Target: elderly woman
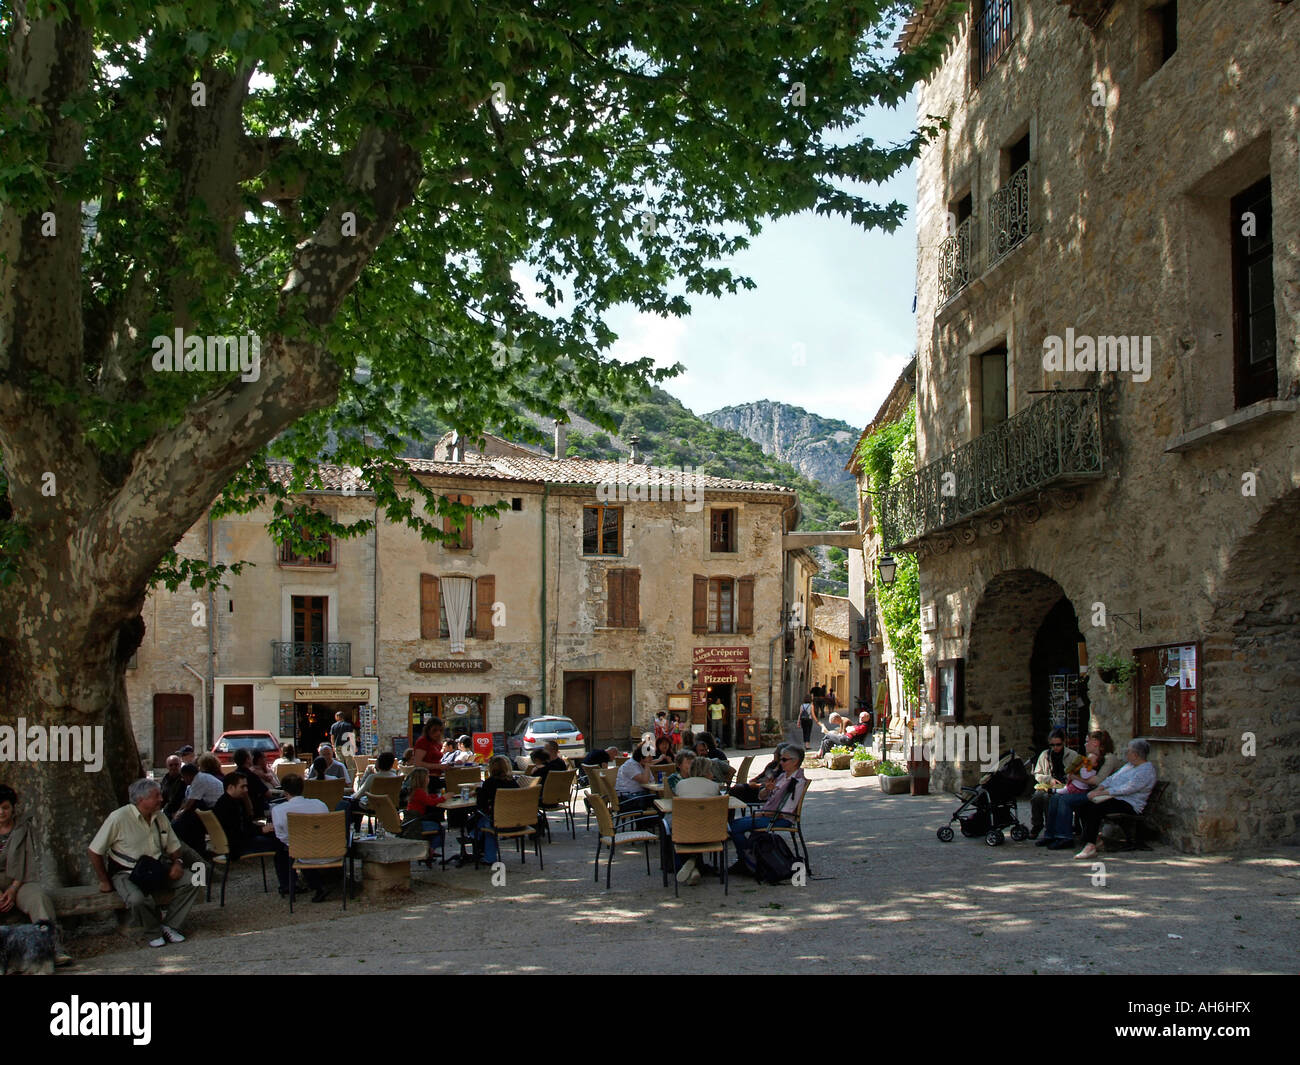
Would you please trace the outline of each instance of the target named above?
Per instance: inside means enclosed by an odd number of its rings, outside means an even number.
[[[56,923],[54,904],[37,879],[37,873],[32,850],[29,818],[17,814],[18,794],[10,787],[0,784],[0,915],[16,910],[25,914],[30,922],[49,921],[52,925]],[[69,956],[61,952],[56,957],[56,964],[63,965],[72,961]]]
[[[1102,785],[1088,795],[1089,802],[1079,810],[1085,847],[1073,857],[1077,859],[1089,859],[1097,855],[1100,827],[1105,816],[1112,813],[1141,814],[1158,779],[1155,769],[1149,761],[1150,745],[1145,739],[1135,738],[1129,742],[1127,750],[1127,763],[1107,778]]]
[[[1071,771],[1072,758],[1062,764],[1061,787],[1050,792],[1038,792],[1049,796],[1046,812],[1046,832],[1036,845],[1053,849],[1065,849],[1073,845],[1073,820],[1075,812],[1087,803],[1090,792],[1101,784],[1115,769],[1114,759],[1108,757],[1113,751],[1113,742],[1107,732],[1100,730],[1089,734],[1085,744],[1085,756],[1094,759],[1097,764],[1096,774],[1090,775],[1083,765]],[[1058,739],[1055,729],[1050,740],[1064,747],[1064,733]],[[1054,770],[1049,764],[1047,772],[1051,774]]]
[[[785,826],[793,824],[793,817],[808,783],[801,766],[805,756],[804,748],[792,744],[786,746],[780,755],[781,773],[777,778],[759,790],[764,803],[757,816],[738,818],[730,822],[729,833],[737,851],[738,857],[730,872],[752,876],[754,867],[750,852],[752,830],[772,825]]]
[[[761,787],[776,779],[780,774],[781,770],[780,758],[783,751],[789,744],[782,742],[775,749],[772,760],[768,764],[759,774],[747,782],[736,785],[729,790],[730,795],[747,803],[754,804],[761,801]]]

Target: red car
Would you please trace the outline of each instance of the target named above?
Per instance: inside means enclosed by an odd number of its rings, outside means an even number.
[[[243,748],[252,751],[261,750],[266,753],[265,763],[268,767],[280,756],[281,747],[277,738],[269,732],[258,730],[236,730],[224,732],[215,743],[213,752],[222,765],[234,765],[234,751]]]

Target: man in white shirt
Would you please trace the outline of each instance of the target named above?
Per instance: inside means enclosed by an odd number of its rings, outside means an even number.
[[[1101,824],[1106,815],[1113,813],[1141,814],[1157,781],[1155,768],[1148,760],[1150,749],[1149,743],[1143,739],[1137,738],[1130,741],[1127,751],[1127,764],[1106,778],[1105,782],[1089,795],[1089,802],[1080,808],[1079,813],[1085,846],[1074,858],[1087,860],[1098,855],[1097,845]]]
[[[273,806],[270,811],[277,844],[274,862],[277,874],[281,896],[288,896],[293,875],[293,860],[289,855],[288,848],[289,832],[287,819],[289,814],[320,814],[330,812],[323,801],[303,797],[303,779],[296,774],[288,774],[281,782],[282,788],[289,797],[287,801]],[[308,887],[314,890],[319,899],[314,896],[313,901],[323,901],[324,895],[323,881],[320,873],[304,870],[304,878]]]

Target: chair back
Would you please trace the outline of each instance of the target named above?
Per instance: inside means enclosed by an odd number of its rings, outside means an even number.
[[[599,835],[612,840],[615,834],[613,819],[605,800],[598,795],[591,795],[591,806],[596,815]]]
[[[674,843],[693,844],[719,843],[727,839],[727,816],[729,800],[726,795],[713,798],[674,798],[672,809],[672,839]]]
[[[223,828],[213,812],[206,810],[197,810],[198,815],[210,839],[210,849],[214,856],[228,856],[230,852],[229,842]]]
[[[398,804],[403,780],[401,776],[391,777],[372,777],[367,789],[367,795],[373,801],[374,797],[379,796],[388,797],[395,809]]]
[[[538,818],[538,802],[540,791],[534,788],[501,788],[495,792],[493,815],[493,827],[499,831],[536,825]]]
[[[806,781],[792,815],[788,815],[795,824],[799,824],[801,820],[802,810],[803,805],[811,785],[811,781]]]
[[[630,756],[621,754],[616,756],[614,762],[616,767],[622,765]]]
[[[400,835],[402,828],[402,823],[397,811],[395,802],[386,795],[372,793],[368,795],[369,805],[377,816],[385,831],[395,835]],[[400,783],[400,779],[395,778],[395,782]]]
[[[606,781],[603,775],[598,771],[597,767],[587,767],[587,773],[588,785],[590,794],[602,797],[609,801],[606,785]]]
[[[375,764],[376,760],[376,756],[360,755],[355,757],[354,761],[355,763],[357,776],[363,776],[369,768]]]
[[[735,779],[736,779],[738,784],[744,784],[748,782],[751,768],[754,761],[754,756],[750,755],[743,758]]]
[[[223,777],[228,776],[237,771],[238,767],[232,763],[228,765],[223,764],[221,767]]]
[[[325,859],[342,860],[347,853],[347,814],[344,810],[323,814],[305,814],[289,813],[286,818],[288,833],[288,848],[290,856],[295,860],[312,859]]]
[[[304,780],[303,797],[317,799],[324,802],[332,810],[343,799],[346,783],[343,779],[330,778],[323,780]]]
[[[598,768],[597,772],[602,782],[602,794],[608,797],[613,795],[616,791],[616,784],[618,769],[614,766]],[[591,774],[589,771],[589,778]]]
[[[567,802],[571,794],[577,774],[576,769],[567,771],[553,771],[548,774],[544,783],[540,801],[541,805],[548,805],[559,804]]]
[[[447,767],[444,771],[445,788],[449,792],[458,792],[461,786],[478,784],[482,779],[480,769],[476,766],[471,767]]]

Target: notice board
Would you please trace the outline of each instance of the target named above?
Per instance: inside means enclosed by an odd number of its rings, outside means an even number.
[[[1200,642],[1189,642],[1140,648],[1133,652],[1139,670],[1132,680],[1134,691],[1134,716],[1133,735],[1155,741],[1184,742],[1196,743],[1200,741],[1202,659]]]

